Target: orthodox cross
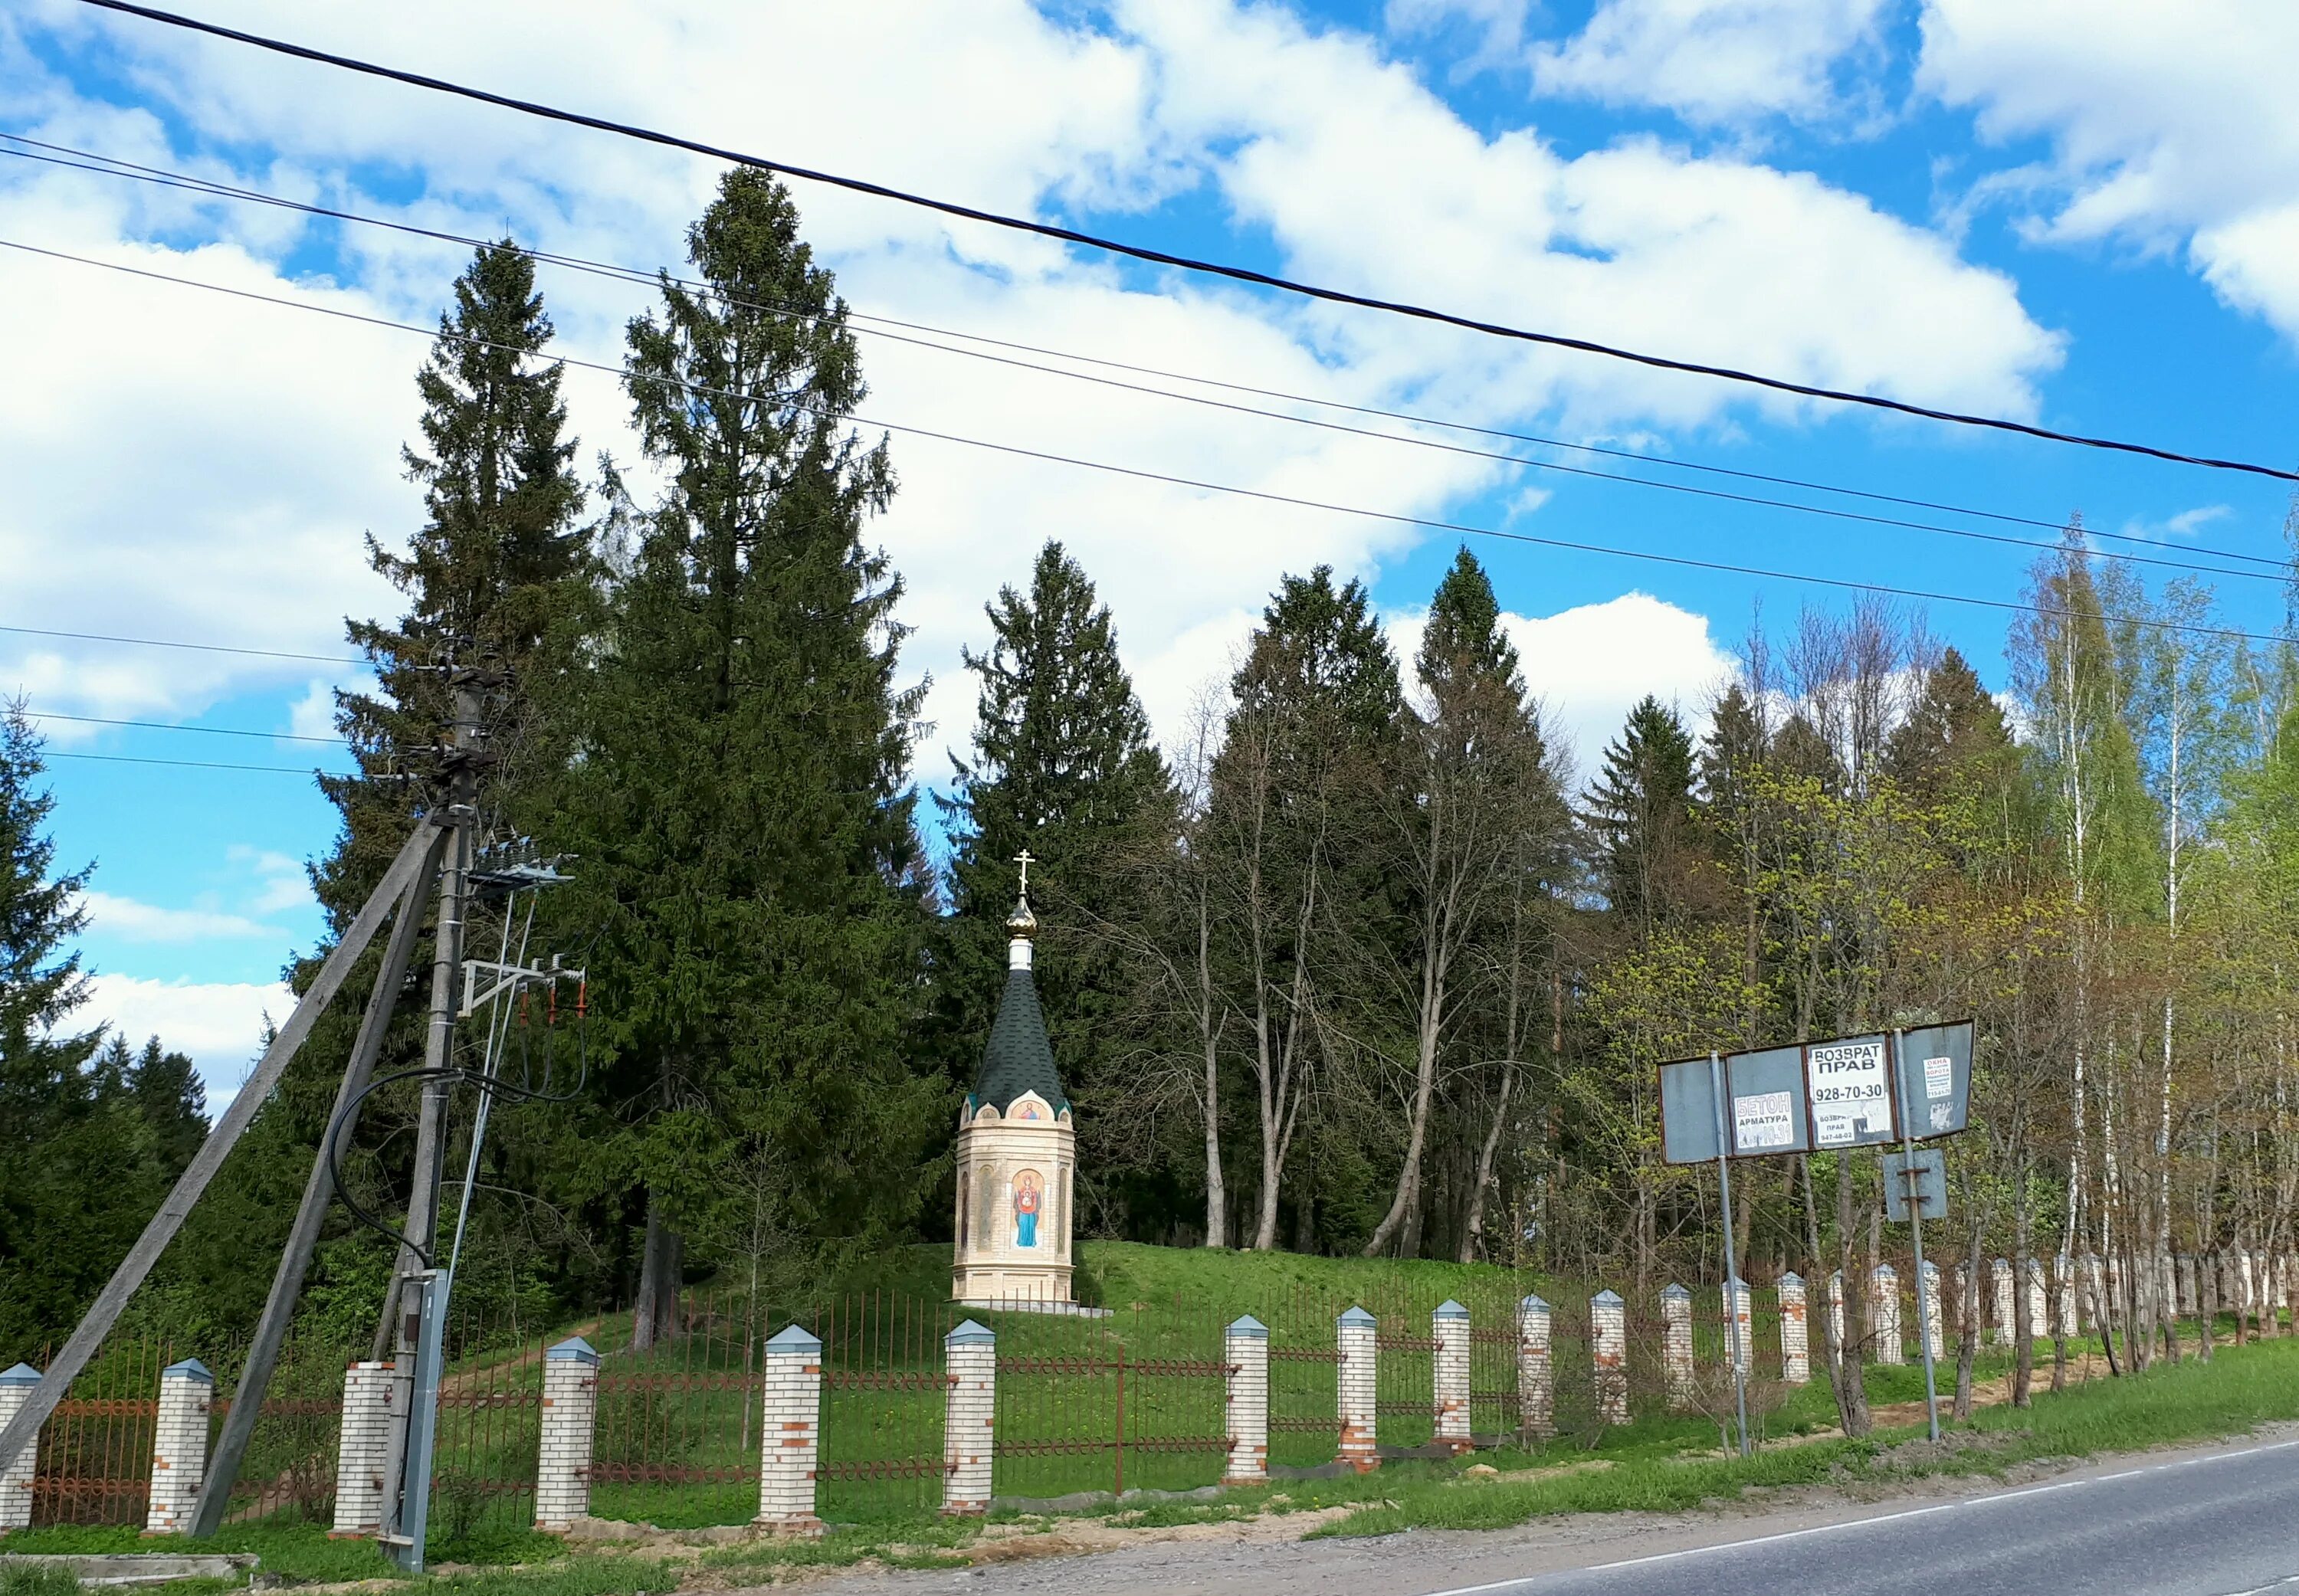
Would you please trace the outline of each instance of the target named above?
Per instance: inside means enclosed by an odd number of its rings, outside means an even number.
[[[1031,854],[1025,846],[1015,861],[1020,868],[1021,876],[1020,882],[1020,891],[1025,897],[1027,889],[1027,874],[1029,866],[1033,864],[1041,862]]]

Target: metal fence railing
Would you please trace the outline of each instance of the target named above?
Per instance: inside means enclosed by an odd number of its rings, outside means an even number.
[[[947,1336],[961,1319],[977,1319],[997,1336],[993,1489],[999,1497],[1042,1501],[1083,1492],[1189,1489],[1218,1482],[1227,1471],[1225,1331],[1237,1308],[1176,1298],[1088,1309],[1033,1302],[968,1306],[891,1293],[847,1294],[788,1310],[736,1292],[685,1294],[666,1333],[643,1350],[634,1345],[628,1312],[578,1319],[547,1337],[461,1315],[450,1327],[440,1393],[432,1519],[444,1539],[532,1521],[547,1342],[581,1335],[599,1352],[589,1483],[593,1515],[677,1528],[748,1522],[759,1509],[768,1339],[794,1323],[822,1341],[818,1510],[840,1523],[932,1512],[943,1499]],[[1360,1304],[1377,1320],[1376,1442],[1388,1453],[1428,1448],[1435,1439],[1433,1311],[1448,1294],[1442,1285],[1368,1298],[1303,1284],[1248,1309],[1268,1330],[1268,1461],[1280,1471],[1333,1464],[1338,1448],[1336,1317]],[[140,1525],[147,1509],[160,1369],[195,1354],[216,1374],[212,1422],[220,1426],[240,1363],[237,1347],[188,1348],[156,1336],[120,1333],[91,1361],[42,1431],[33,1476],[33,1523]],[[1589,1283],[1498,1275],[1469,1300],[1470,1432],[1480,1446],[1520,1436],[1518,1298],[1536,1287],[1549,1305],[1554,1430],[1570,1441],[1598,1435]],[[289,1341],[228,1508],[234,1523],[279,1517],[326,1521],[332,1512],[344,1367],[365,1349]],[[1714,1285],[1690,1290],[1692,1378],[1672,1388],[1665,1371],[1666,1322],[1657,1286],[1623,1292],[1631,1418],[1675,1412],[1724,1421],[1733,1407],[1723,1299]],[[1749,1290],[1748,1401],[1758,1435],[1792,1392],[1782,1377],[1782,1320],[1777,1289],[1765,1283]],[[1810,1373],[1822,1378],[1827,1282],[1807,1283]],[[1913,1362],[1922,1332],[1910,1271],[1902,1269],[1900,1322],[1905,1356]],[[1943,1312],[1945,1358],[1954,1360],[1958,1303]]]

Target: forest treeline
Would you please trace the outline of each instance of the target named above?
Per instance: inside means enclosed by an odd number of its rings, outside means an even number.
[[[565,858],[569,882],[540,895],[530,947],[590,971],[586,1024],[537,1000],[514,1026],[511,1063],[583,1083],[568,1102],[504,1104],[480,1160],[459,1294],[507,1324],[635,1302],[645,1335],[698,1278],[780,1294],[894,1244],[948,1236],[949,1138],[996,1001],[1017,853],[1033,854],[1043,1005],[1080,1126],[1082,1230],[1176,1245],[1476,1259],[1645,1285],[1715,1275],[1714,1174],[1661,1162],[1654,1069],[1666,1059],[1938,1019],[1977,1020],[1973,1130],[1954,1143],[1943,1253],[2041,1258],[2291,1247],[2294,980],[2299,980],[2299,649],[2232,634],[2193,579],[2152,591],[2091,549],[2079,518],[2035,560],[2001,700],[1909,610],[1873,599],[1749,632],[1736,676],[1699,704],[1639,703],[1590,772],[1573,771],[1477,560],[1461,550],[1401,656],[1362,584],[1322,568],[1283,577],[1228,674],[1160,748],[1088,571],[1058,542],[988,605],[989,646],[966,657],[979,720],[947,794],[917,789],[922,688],[902,670],[902,584],[869,532],[899,488],[890,450],[847,421],[867,391],[845,309],[778,184],[741,171],[690,231],[688,270],[628,326],[626,386],[644,467],[579,470],[532,261],[508,245],[477,252],[418,377],[425,415],[403,457],[427,509],[405,546],[369,545],[404,610],[349,627],[376,674],[337,709],[362,773],[323,782],[343,824],[312,880],[335,928],[345,925],[438,788],[419,778],[449,717],[449,664],[484,665],[482,839],[502,853]],[[0,1358],[65,1329],[153,1205],[198,1111],[187,1071],[74,1030],[73,877],[47,849],[37,743],[20,713],[0,752]],[[357,1024],[352,1005],[326,1019],[145,1294],[146,1311],[222,1333],[253,1320]],[[1729,1219],[1752,1269],[1845,1269],[1856,1335],[1864,1266],[1897,1248],[1870,1154],[1747,1162]],[[305,1311],[311,1332],[364,1339],[380,1307],[390,1244],[338,1217],[322,1247]],[[416,1101],[408,1087],[378,1094],[345,1145],[345,1180],[368,1208],[403,1211]],[[2136,1358],[2165,1331],[2137,1285],[2121,1308]],[[413,981],[381,1068],[420,1059]],[[503,909],[482,903],[470,935],[492,948]]]

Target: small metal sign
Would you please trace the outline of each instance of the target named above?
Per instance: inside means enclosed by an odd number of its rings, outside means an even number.
[[[1947,1213],[1945,1156],[1942,1148],[1933,1146],[1916,1149],[1911,1158],[1896,1149],[1888,1150],[1880,1156],[1888,1220],[1897,1221],[1908,1220],[1912,1187],[1921,1219],[1944,1219]]]
[[[1967,1128],[1974,1031],[1971,1021],[1949,1024],[1912,1028],[1901,1033],[1902,1124],[1909,1138],[1919,1141],[1959,1133]]]

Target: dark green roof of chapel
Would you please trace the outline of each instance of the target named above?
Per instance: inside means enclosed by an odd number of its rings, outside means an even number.
[[[1028,968],[1012,968],[990,1035],[974,1095],[976,1101],[1005,1112],[1014,1100],[1033,1090],[1058,1113],[1069,1106],[1060,1086],[1032,973]]]

